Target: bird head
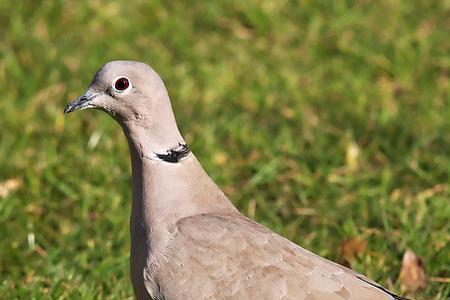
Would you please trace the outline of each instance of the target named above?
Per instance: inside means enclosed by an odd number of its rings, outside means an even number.
[[[161,113],[161,110],[171,110],[170,102],[168,98],[166,89],[161,79],[158,75],[151,67],[144,63],[131,61],[113,61],[105,64],[97,71],[90,85],[84,94],[68,104],[64,110],[65,114],[78,110],[93,108],[105,111],[121,123],[126,122],[135,122],[144,124],[149,121],[153,114]]]
[[[133,140],[133,144],[139,147],[141,153],[154,153],[164,155],[175,149],[186,147],[184,140],[178,130],[167,91],[163,82],[157,73],[145,63],[132,61],[113,61],[105,64],[97,71],[86,92],[65,107],[64,114],[79,110],[91,108],[98,109],[106,112],[114,118],[122,127],[128,139]]]

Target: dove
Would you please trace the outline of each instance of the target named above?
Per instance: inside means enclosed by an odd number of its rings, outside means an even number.
[[[130,261],[131,282],[137,299],[169,300],[178,299],[263,299],[273,300],[306,299],[324,300],[341,299],[363,300],[403,299],[366,277],[304,249],[242,214],[238,210],[204,170],[179,131],[166,87],[158,74],[146,63],[122,60],[108,62],[97,71],[86,92],[65,107],[64,113],[87,109],[100,109],[113,117],[122,128],[128,143],[131,159],[132,195],[130,225],[131,246]]]

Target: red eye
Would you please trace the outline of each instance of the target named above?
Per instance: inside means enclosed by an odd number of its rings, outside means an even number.
[[[121,77],[115,81],[114,86],[115,90],[120,92],[126,90],[130,85],[130,83],[128,79],[124,77]]]

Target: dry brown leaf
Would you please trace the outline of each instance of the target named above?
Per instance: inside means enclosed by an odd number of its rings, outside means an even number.
[[[36,245],[34,249],[34,251],[40,255],[40,256],[45,257],[48,255],[48,252],[40,246],[38,245]]]
[[[353,238],[348,238],[342,241],[340,245],[341,254],[342,262],[345,266],[351,267],[351,260],[365,251],[367,245],[367,241],[364,239],[360,237],[351,237]]]
[[[412,250],[408,249],[404,254],[402,261],[402,268],[400,274],[400,281],[401,287],[403,291],[408,293],[417,291],[417,290],[425,288],[427,284],[427,281],[422,261]]]
[[[260,152],[258,150],[254,149],[250,152],[249,156],[249,160],[251,161],[255,161],[259,159],[260,157]]]
[[[0,182],[0,198],[5,198],[12,192],[13,192],[17,190],[21,187],[22,183],[22,181],[18,178],[13,178],[2,182]]]

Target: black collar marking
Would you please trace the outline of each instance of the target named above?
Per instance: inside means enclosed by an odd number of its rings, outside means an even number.
[[[183,144],[179,143],[179,147],[177,147],[173,149],[169,149],[166,154],[161,154],[155,153],[156,157],[161,160],[167,162],[171,163],[175,163],[179,162],[182,158],[186,157],[190,152],[190,150],[187,144]]]

